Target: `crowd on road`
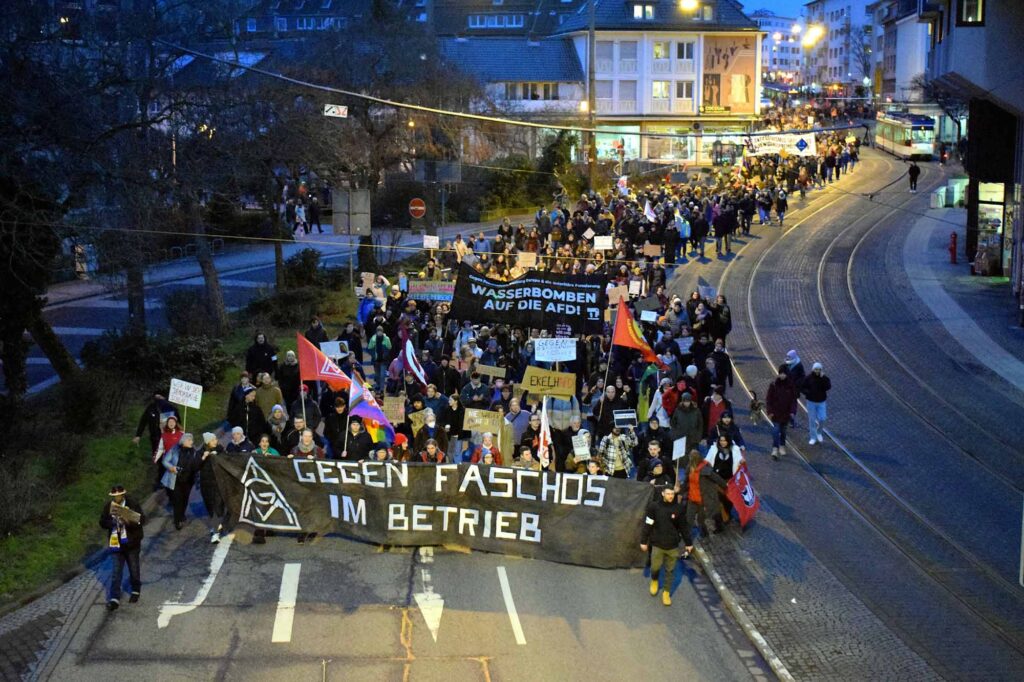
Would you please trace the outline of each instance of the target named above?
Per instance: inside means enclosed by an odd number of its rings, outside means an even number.
[[[834,183],[856,166],[858,141],[832,131],[818,135],[819,158],[750,157],[730,170],[691,177],[688,182],[630,189],[627,185],[539,209],[530,226],[504,221],[493,235],[458,236],[418,272],[402,275],[398,284],[375,272],[364,290],[357,317],[331,332],[315,316],[302,336],[316,347],[336,340],[332,356],[340,370],[370,386],[394,427],[394,438],[383,438],[378,426],[350,413],[350,395],[323,382],[301,380],[298,355],[257,332],[226,408],[222,429],[195,437],[181,429],[176,408],[157,392],[139,420],[137,439],[148,433],[157,486],[167,489],[177,529],[185,523],[188,499],[197,483],[207,511],[211,541],[218,542],[226,522],[211,463],[222,453],[360,461],[444,462],[492,464],[530,469],[636,479],[663,490],[649,509],[643,549],[650,549],[653,573],[670,574],[681,540],[688,554],[695,528],[703,535],[720,530],[734,517],[724,489],[748,455],[736,410],[733,361],[727,346],[733,323],[727,297],[707,286],[682,297],[669,295],[665,287],[671,269],[687,259],[701,257],[710,239],[721,257],[729,256],[733,236],[749,234],[756,215],[759,226],[784,223],[788,191],[797,185]],[[494,320],[454,319],[445,296],[412,297],[409,283],[441,282],[466,265],[495,282],[506,282],[529,272],[606,276],[609,304],[602,333],[564,333],[555,320],[544,330]],[[807,401],[809,444],[821,441],[830,381],[818,362],[808,374],[795,349],[781,359],[777,378],[749,406],[750,420],[769,419],[774,435],[772,457],[784,456],[801,394]],[[570,374],[575,382],[570,395],[532,395],[522,387],[524,375],[530,367]],[[618,292],[648,352],[613,343],[612,298]],[[575,337],[573,357],[556,362],[537,357],[537,341],[557,336]],[[486,427],[468,424],[467,411],[487,413]],[[110,533],[124,533],[125,522],[117,518]]]

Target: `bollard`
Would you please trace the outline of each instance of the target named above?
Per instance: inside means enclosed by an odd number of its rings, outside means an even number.
[[[951,231],[949,247],[950,261],[951,264],[957,264],[957,241],[958,237],[956,231],[952,232]]]

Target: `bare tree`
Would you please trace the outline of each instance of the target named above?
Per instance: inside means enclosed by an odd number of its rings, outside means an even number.
[[[924,73],[915,76],[911,82],[911,89],[925,102],[932,102],[938,105],[956,127],[957,141],[958,145],[962,138],[962,122],[969,112],[969,101],[960,93],[934,80],[929,80]]]

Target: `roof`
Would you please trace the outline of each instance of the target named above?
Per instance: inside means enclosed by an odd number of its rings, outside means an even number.
[[[527,35],[542,36],[552,34],[562,21],[561,16],[570,17],[586,0],[502,0],[501,4],[495,4],[494,0],[434,0],[432,11],[432,23],[437,36],[448,36],[476,35],[485,36]],[[522,18],[522,23],[507,21],[499,25],[482,27],[469,21],[470,16],[481,17],[491,15]]]
[[[678,6],[678,0],[595,0],[595,30],[676,31],[693,31],[697,32],[720,31],[758,31],[758,24],[744,13],[738,0],[705,0],[704,4],[715,4],[713,21],[698,20],[697,15],[683,12]],[[555,31],[562,34],[587,30],[589,25],[588,5],[584,4]],[[655,5],[654,20],[638,20],[633,18],[633,6],[638,4],[645,5]]]
[[[584,76],[581,65],[570,40],[556,38],[530,42],[525,37],[474,37],[470,38],[441,38],[440,45],[442,54],[446,60],[457,68],[483,82],[530,81],[583,82]]]

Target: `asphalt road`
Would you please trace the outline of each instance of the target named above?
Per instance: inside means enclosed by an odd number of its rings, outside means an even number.
[[[383,548],[330,536],[303,546],[286,536],[269,537],[267,545],[251,545],[243,529],[230,544],[210,545],[201,522],[194,520],[178,533],[162,517],[151,531],[143,563],[145,585],[142,600],[109,614],[98,591],[40,671],[43,679],[225,679],[444,680],[620,680],[672,674],[688,679],[719,680],[769,679],[766,667],[719,605],[716,594],[691,563],[677,571],[673,605],[667,608],[647,593],[647,581],[640,570],[605,571],[482,553],[464,553],[442,549]],[[294,595],[294,608],[281,608],[280,598]],[[438,616],[435,639],[426,618]],[[418,603],[434,604],[443,598],[443,611]],[[218,553],[223,563],[215,574],[212,567]]]

